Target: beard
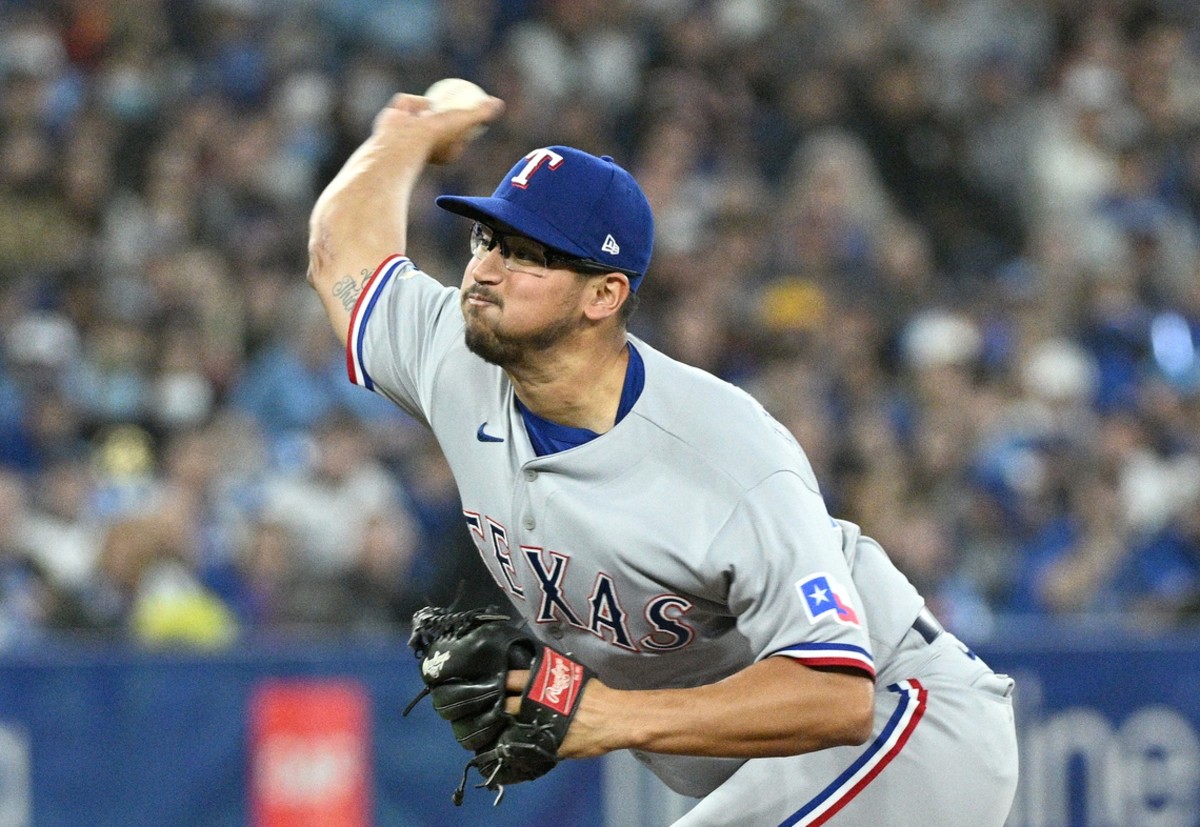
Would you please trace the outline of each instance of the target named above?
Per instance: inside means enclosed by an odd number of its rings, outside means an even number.
[[[494,328],[485,326],[484,322],[477,317],[473,318],[469,309],[464,306],[465,343],[468,350],[488,362],[503,368],[521,366],[533,355],[548,350],[570,336],[576,330],[576,322],[569,318],[563,318],[539,330],[517,335],[504,333]]]

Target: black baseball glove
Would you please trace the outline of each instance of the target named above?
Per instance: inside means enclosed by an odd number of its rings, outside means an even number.
[[[410,645],[421,662],[421,675],[426,686],[405,711],[406,716],[425,695],[430,695],[437,714],[450,721],[457,741],[476,755],[464,767],[463,778],[453,796],[454,804],[461,804],[470,768],[477,768],[485,780],[479,785],[498,793],[495,804],[502,798],[504,785],[535,779],[550,771],[559,761],[557,753],[577,709],[586,682],[592,675],[589,669],[566,655],[544,645],[522,627],[493,607],[456,612],[428,606],[414,614]],[[513,716],[505,711],[505,683],[508,670],[530,669],[530,678],[522,693],[519,711]]]

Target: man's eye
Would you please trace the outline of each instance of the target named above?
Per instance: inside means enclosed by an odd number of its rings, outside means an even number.
[[[517,262],[530,265],[544,266],[546,261],[544,253],[539,249],[530,247],[523,245],[513,245],[510,249],[510,258]]]

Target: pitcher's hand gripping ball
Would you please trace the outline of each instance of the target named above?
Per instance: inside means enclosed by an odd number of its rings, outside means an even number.
[[[439,111],[458,109],[471,109],[486,99],[488,95],[481,87],[470,81],[460,78],[447,78],[434,82],[424,93],[424,97],[428,98],[432,109]]]
[[[425,687],[405,711],[406,716],[425,695],[429,695],[438,714],[449,721],[458,743],[476,754],[464,767],[463,778],[453,796],[454,804],[461,804],[470,768],[477,768],[485,780],[479,786],[498,793],[495,803],[499,804],[505,785],[536,779],[553,769],[591,671],[568,656],[540,643],[529,632],[493,607],[456,612],[428,606],[414,614],[410,645],[420,662]],[[530,669],[530,678],[521,695],[520,708],[514,716],[505,711],[505,685],[507,672],[516,669]]]
[[[436,81],[422,95],[430,101],[430,109],[435,112],[462,109],[472,109],[488,99],[489,95],[485,90],[473,82],[460,78],[447,78]],[[480,125],[471,130],[465,137],[468,141],[477,138],[486,131],[486,126]]]

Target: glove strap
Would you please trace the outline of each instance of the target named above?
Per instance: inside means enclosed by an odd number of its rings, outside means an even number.
[[[431,689],[426,685],[409,703],[403,711],[402,717],[406,717],[417,705],[422,699],[431,693]]]
[[[549,647],[542,650],[540,661],[522,701],[536,703],[568,718],[572,717],[580,698],[586,681],[591,677],[591,673],[584,665]]]

